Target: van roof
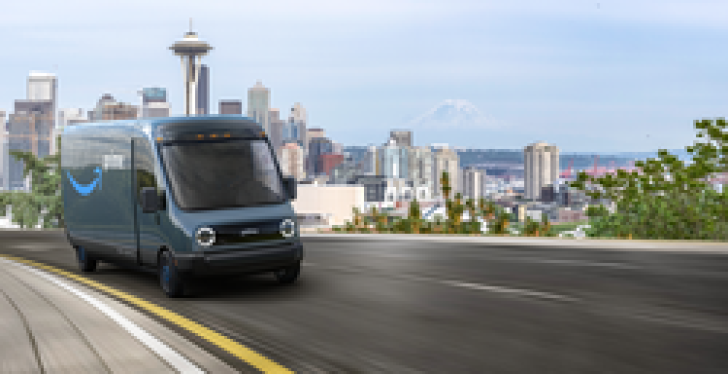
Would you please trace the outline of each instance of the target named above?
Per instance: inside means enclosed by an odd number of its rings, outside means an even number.
[[[134,129],[139,130],[143,127],[149,126],[154,134],[163,130],[169,130],[174,131],[179,126],[188,130],[196,130],[199,123],[200,129],[210,129],[212,123],[222,124],[226,121],[235,121],[236,127],[240,127],[257,133],[263,130],[261,126],[253,119],[245,116],[237,115],[207,115],[203,116],[184,116],[174,117],[144,118],[125,120],[111,120],[83,123],[64,127],[64,133],[71,134],[78,131],[82,132],[107,129]]]

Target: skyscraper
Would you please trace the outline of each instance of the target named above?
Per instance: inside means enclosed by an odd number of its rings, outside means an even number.
[[[269,112],[269,121],[270,131],[268,134],[271,143],[276,150],[284,144],[285,134],[285,121],[281,120],[280,115],[279,109],[272,108]]]
[[[8,139],[7,150],[29,151],[40,158],[50,155],[50,146],[54,121],[54,102],[50,100],[16,100],[14,113],[10,115],[8,123]],[[25,164],[21,161],[13,159],[7,161],[6,175],[8,176],[7,188],[15,190],[30,188],[23,174]]]
[[[291,110],[288,121],[288,133],[290,136],[292,141],[298,142],[303,148],[305,153],[307,153],[309,140],[307,135],[307,128],[306,124],[307,120],[307,116],[305,108],[300,103],[296,103]]]
[[[219,105],[219,114],[224,115],[242,115],[242,102],[239,100],[220,100]]]
[[[441,147],[434,152],[433,174],[432,178],[434,187],[433,196],[444,198],[442,191],[442,185],[440,180],[444,172],[448,172],[449,182],[451,188],[450,193],[450,199],[454,197],[460,186],[459,179],[460,172],[459,165],[459,157],[456,151],[448,147]]]
[[[540,142],[529,145],[524,148],[524,199],[540,199],[542,187],[557,181],[559,169],[559,151],[557,147],[543,142]]]
[[[55,75],[51,73],[35,72],[31,72],[28,78],[27,87],[27,100],[34,101],[52,101],[55,108],[57,97],[57,80]]]
[[[328,138],[322,137],[317,137],[310,140],[309,145],[309,151],[307,161],[307,173],[312,176],[316,176],[324,174],[324,169],[321,156],[327,154],[331,154],[333,150],[332,143]]]
[[[197,115],[210,115],[209,106],[209,70],[208,65],[202,64],[200,68],[197,89],[197,94],[196,98],[197,102]]]
[[[301,180],[305,178],[304,163],[304,157],[302,149],[299,144],[291,142],[283,145],[278,152],[278,158],[282,173],[289,176],[293,176],[297,180]]]
[[[396,145],[403,146],[412,147],[412,131],[406,130],[391,130],[390,133],[390,139],[394,140]]]
[[[268,119],[270,107],[270,90],[262,85],[262,81],[258,81],[255,86],[248,90],[248,102],[247,115],[261,125],[266,133],[270,132]]]

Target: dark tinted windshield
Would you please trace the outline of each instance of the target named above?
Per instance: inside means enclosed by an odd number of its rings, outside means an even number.
[[[267,143],[263,140],[232,140],[215,142],[183,142],[162,146],[162,157],[174,198],[181,209],[211,209],[248,206],[284,202],[285,195],[280,176],[274,162],[273,155]]]

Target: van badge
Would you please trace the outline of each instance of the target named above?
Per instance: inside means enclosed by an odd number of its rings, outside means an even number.
[[[240,235],[242,236],[258,234],[259,232],[259,230],[254,228],[250,228],[240,231]]]
[[[75,190],[81,195],[86,196],[92,193],[96,189],[97,185],[100,190],[101,188],[102,171],[100,167],[95,167],[94,172],[99,176],[93,180],[92,183],[86,185],[80,184],[75,180],[71,174],[67,170],[67,176],[69,179],[69,181]]]

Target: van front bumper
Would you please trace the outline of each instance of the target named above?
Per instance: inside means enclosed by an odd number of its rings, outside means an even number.
[[[281,245],[261,247],[210,253],[175,253],[178,271],[186,277],[255,273],[275,270],[294,265],[303,259],[303,247],[301,243],[286,243]]]

